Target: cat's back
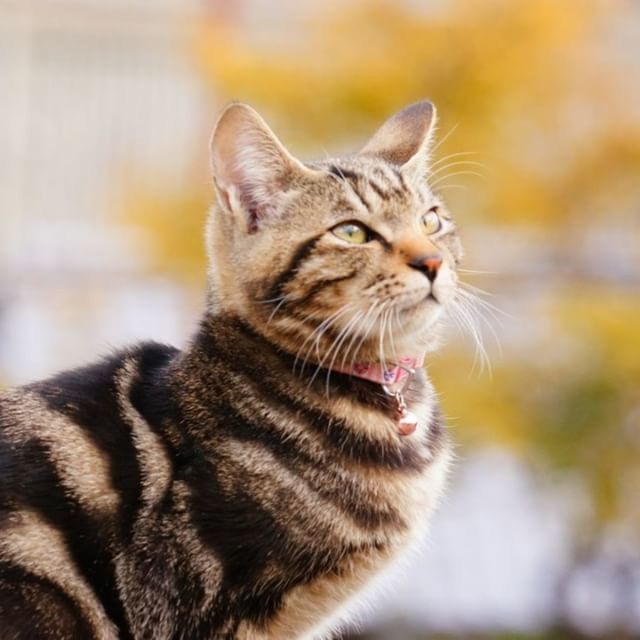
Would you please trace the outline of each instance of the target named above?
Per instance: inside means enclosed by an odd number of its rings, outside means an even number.
[[[62,373],[48,379],[0,393],[0,616],[3,626],[13,624],[24,634],[23,626],[28,624],[28,615],[10,623],[11,611],[46,607],[51,613],[46,619],[61,622],[61,637],[115,638],[110,619],[119,622],[124,616],[118,596],[113,558],[124,545],[143,497],[149,454],[151,428],[135,409],[131,394],[142,394],[150,379],[178,353],[172,348],[150,343],[125,350],[88,366]]]
[[[57,487],[63,488],[65,494],[77,493],[77,498],[88,511],[106,511],[136,490],[140,477],[136,428],[143,420],[136,410],[131,395],[145,393],[145,387],[152,387],[154,374],[179,353],[174,348],[153,343],[145,343],[114,354],[87,366],[63,372],[52,377],[26,386],[0,393],[0,486],[4,505],[17,492],[15,506],[42,490],[52,497]]]

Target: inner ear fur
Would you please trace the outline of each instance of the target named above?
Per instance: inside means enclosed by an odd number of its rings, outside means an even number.
[[[233,103],[224,110],[214,128],[210,146],[213,176],[221,206],[231,211],[241,210],[246,215],[250,229],[255,231],[261,222],[277,214],[282,197],[298,179],[314,177],[315,173],[292,156],[257,112],[246,104]]]

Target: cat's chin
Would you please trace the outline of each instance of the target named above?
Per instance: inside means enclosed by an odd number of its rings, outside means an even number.
[[[401,309],[399,313],[399,323],[401,333],[412,337],[418,334],[422,335],[435,325],[442,316],[443,312],[443,305],[432,294],[428,294],[416,303]]]

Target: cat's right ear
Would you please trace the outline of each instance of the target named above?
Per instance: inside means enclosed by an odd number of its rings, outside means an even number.
[[[233,103],[225,109],[219,118],[211,137],[211,162],[217,194],[222,207],[233,214],[241,214],[246,218],[248,231],[255,232],[264,221],[281,213],[283,200],[302,176],[311,177],[316,174],[291,155],[256,111],[249,106],[239,103]]]

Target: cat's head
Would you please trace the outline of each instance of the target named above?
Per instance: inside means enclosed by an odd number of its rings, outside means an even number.
[[[212,311],[236,314],[273,342],[304,359],[318,362],[329,352],[341,361],[392,360],[399,354],[406,355],[429,346],[444,310],[452,302],[457,286],[456,269],[462,254],[454,221],[441,198],[431,190],[427,182],[429,151],[435,123],[435,108],[427,101],[413,104],[386,121],[359,153],[344,157],[303,163],[292,156],[255,111],[244,104],[232,104],[221,114],[212,136],[211,149],[217,203],[211,214],[208,237]]]

